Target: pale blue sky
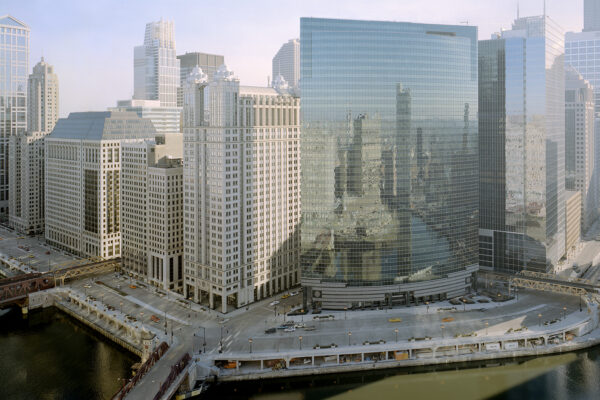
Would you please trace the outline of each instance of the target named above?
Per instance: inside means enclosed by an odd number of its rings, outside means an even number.
[[[48,62],[54,65],[60,81],[60,115],[65,116],[71,111],[102,110],[115,105],[117,100],[130,98],[133,92],[133,47],[142,44],[146,22],[163,18],[175,21],[177,53],[200,51],[224,55],[227,63],[245,85],[265,85],[271,72],[271,59],[282,44],[289,39],[299,36],[299,18],[304,16],[456,24],[466,21],[479,27],[479,37],[485,39],[501,28],[509,28],[516,15],[517,0],[248,0],[43,0],[0,0],[0,14],[8,13],[30,26],[30,70],[43,54]],[[547,0],[547,13],[563,26],[566,31],[581,31],[583,22],[583,0]],[[520,0],[521,16],[541,15],[543,7],[543,0]]]

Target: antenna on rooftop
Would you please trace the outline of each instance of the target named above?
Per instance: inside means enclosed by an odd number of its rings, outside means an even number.
[[[519,1],[517,1],[517,19],[521,18],[520,17],[520,14]]]
[[[546,17],[546,0],[543,0],[543,16]]]
[[[461,21],[460,24],[468,25],[469,23],[469,21],[467,20],[465,21]]]

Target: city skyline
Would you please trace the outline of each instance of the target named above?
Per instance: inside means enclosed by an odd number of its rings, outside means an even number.
[[[143,42],[143,30],[147,22],[163,18],[174,22],[178,55],[196,51],[224,55],[228,66],[248,85],[265,85],[271,74],[271,62],[281,45],[290,39],[299,37],[299,18],[304,17],[339,18],[450,24],[460,24],[465,22],[478,27],[479,39],[488,39],[492,33],[504,28],[508,30],[517,13],[517,2],[460,0],[451,6],[440,0],[429,0],[425,3],[412,1],[401,4],[393,1],[379,1],[376,7],[364,0],[340,1],[324,3],[315,0],[287,2],[285,14],[281,12],[281,4],[271,0],[242,4],[234,1],[180,2],[176,8],[167,3],[134,1],[125,3],[110,1],[90,3],[86,2],[64,1],[54,8],[44,7],[44,0],[34,0],[23,2],[6,4],[3,11],[31,26],[30,47],[30,60],[38,60],[42,56],[61,73],[60,117],[65,117],[72,111],[101,111],[114,106],[117,100],[131,98],[133,94],[133,48]],[[567,31],[580,31],[583,27],[583,0],[568,4],[553,0],[546,0],[546,11]],[[543,11],[543,0],[519,0],[520,15],[541,15]],[[57,20],[68,23],[68,30],[57,25]],[[45,13],[31,13],[36,8],[44,8]]]

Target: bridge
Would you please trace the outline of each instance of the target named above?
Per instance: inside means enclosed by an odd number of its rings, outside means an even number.
[[[573,295],[578,296],[582,296],[589,292],[598,293],[598,287],[586,280],[578,279],[573,281],[569,281],[554,275],[538,272],[524,270],[516,274],[512,274],[495,271],[484,271],[480,270],[478,274],[497,280],[508,282],[512,286],[543,291]]]
[[[58,284],[63,285],[66,280],[74,279],[78,279],[91,274],[113,271],[120,267],[120,258],[98,261],[87,264],[60,269],[46,273],[34,273],[24,274],[0,280],[0,308],[13,304],[25,302],[30,293],[46,290],[54,287]]]

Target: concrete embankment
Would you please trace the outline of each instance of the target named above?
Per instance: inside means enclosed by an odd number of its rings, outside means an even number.
[[[583,341],[572,342],[563,345],[541,346],[534,349],[526,349],[511,351],[501,351],[485,353],[477,353],[461,355],[450,355],[436,358],[410,359],[398,361],[394,360],[350,363],[345,364],[314,367],[302,367],[286,369],[281,369],[274,371],[250,372],[228,375],[219,375],[218,380],[222,382],[230,382],[263,379],[271,379],[328,374],[334,374],[380,369],[407,368],[412,367],[445,364],[510,359],[521,357],[542,356],[576,351],[595,346],[600,344],[600,331],[595,336]]]
[[[110,331],[107,327],[103,326],[96,322],[92,321],[86,317],[84,317],[78,313],[77,309],[73,309],[66,305],[60,302],[55,302],[54,306],[61,311],[99,333],[123,348],[141,357],[143,356],[141,346],[134,344],[123,339],[116,334]]]

